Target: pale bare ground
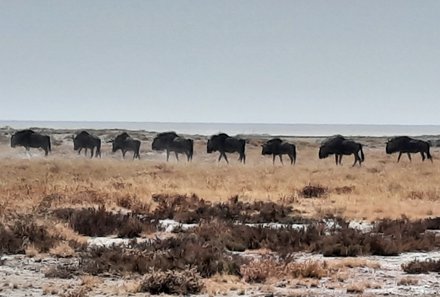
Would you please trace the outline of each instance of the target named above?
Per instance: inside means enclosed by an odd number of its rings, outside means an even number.
[[[55,146],[51,155],[45,159],[39,151],[33,150],[30,157],[21,148],[11,149],[4,142],[0,147],[0,157],[2,164],[0,175],[0,211],[4,214],[11,212],[32,212],[48,195],[57,195],[53,206],[88,206],[102,204],[109,208],[116,208],[117,200],[123,197],[134,197],[145,203],[152,203],[152,194],[195,194],[208,201],[226,201],[233,195],[244,201],[267,201],[280,202],[290,205],[305,216],[316,217],[331,214],[353,219],[373,221],[382,218],[399,218],[403,216],[413,219],[440,215],[440,162],[421,162],[420,156],[415,156],[410,164],[405,155],[400,163],[396,163],[396,155],[386,155],[383,147],[377,144],[365,148],[366,160],[362,167],[351,167],[354,157],[345,155],[342,166],[335,166],[333,158],[318,160],[318,141],[314,139],[297,141],[298,163],[292,167],[285,157],[284,167],[277,161],[273,167],[271,157],[262,156],[258,140],[247,145],[247,161],[245,165],[239,163],[236,155],[230,155],[230,164],[216,162],[218,154],[207,154],[204,140],[196,141],[195,156],[191,163],[182,158],[178,163],[173,156],[167,164],[164,154],[150,151],[151,142],[143,142],[142,160],[131,160],[130,152],[123,161],[119,153],[111,154],[109,144],[104,144],[102,159],[91,159],[78,155],[73,151],[71,142],[65,141],[61,146]],[[309,184],[323,186],[329,190],[324,197],[312,199],[301,197],[301,189]],[[434,158],[440,152],[433,150]]]

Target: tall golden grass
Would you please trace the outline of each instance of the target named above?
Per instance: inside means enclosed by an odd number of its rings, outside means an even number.
[[[350,219],[362,219],[397,218],[404,216],[415,219],[430,216],[440,216],[440,163],[421,162],[419,156],[413,158],[412,164],[403,157],[401,163],[396,164],[396,156],[387,156],[382,148],[366,148],[366,161],[362,167],[351,167],[353,157],[344,157],[343,167],[335,167],[333,158],[318,160],[316,143],[299,143],[298,148],[298,163],[294,166],[277,164],[272,166],[271,157],[262,157],[259,145],[247,145],[247,165],[241,165],[234,154],[230,156],[230,165],[216,163],[217,154],[207,155],[203,143],[197,143],[196,154],[192,163],[171,161],[167,164],[163,155],[144,155],[141,161],[122,160],[116,155],[93,160],[77,156],[68,146],[55,148],[54,154],[48,158],[36,157],[29,159],[14,157],[14,153],[23,157],[23,152],[2,147],[1,152],[10,156],[1,160],[0,181],[0,214],[5,215],[12,212],[35,212],[44,207],[104,205],[109,208],[116,208],[118,199],[129,197],[144,203],[152,203],[151,196],[156,193],[183,194],[195,194],[204,199],[212,201],[225,201],[232,196],[238,195],[239,199],[247,201],[259,200],[278,201],[290,205],[307,216],[317,216],[329,214],[340,215]],[[298,193],[304,186],[317,184],[329,189],[329,193],[320,199],[303,198]]]

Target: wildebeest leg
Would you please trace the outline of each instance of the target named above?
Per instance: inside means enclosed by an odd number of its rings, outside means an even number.
[[[80,155],[82,148],[79,148],[78,153],[78,155]]]
[[[399,152],[399,156],[398,157],[397,162],[398,164],[400,160],[402,155],[402,152]]]
[[[294,160],[293,156],[291,154],[287,155],[289,156],[291,162],[291,166],[293,164]]]
[[[337,166],[338,164],[338,156],[339,155],[335,154],[335,162]]]
[[[123,159],[125,159],[126,150],[122,150]]]
[[[338,164],[341,165],[342,165],[342,154],[340,154],[338,155],[339,159]]]
[[[420,152],[420,153],[422,157],[422,161],[425,161],[426,157],[425,159],[425,156],[424,152]]]
[[[277,155],[273,154],[273,166],[275,164],[275,160],[276,156]]]
[[[91,148],[91,153],[90,158],[93,158],[94,154],[94,148],[95,147]]]
[[[177,161],[179,161],[178,152],[175,152],[175,156]]]
[[[358,162],[359,162],[359,166],[360,164],[361,166],[360,159],[357,153],[352,154],[354,155],[354,162],[352,166],[353,168],[357,163]]]
[[[168,163],[169,159],[170,152],[167,148],[166,155],[167,153],[167,159],[166,159]]]
[[[279,153],[279,158],[282,165],[283,165],[282,155],[280,154]]]
[[[410,161],[411,163],[412,160],[411,155],[412,154],[408,153],[407,154]]]
[[[227,156],[225,152],[223,152],[221,153],[223,157],[227,163],[228,165],[229,163]]]

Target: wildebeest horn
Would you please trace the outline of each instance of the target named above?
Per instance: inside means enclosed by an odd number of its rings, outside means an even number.
[[[113,143],[115,141],[112,139],[108,141],[106,142],[108,143]]]

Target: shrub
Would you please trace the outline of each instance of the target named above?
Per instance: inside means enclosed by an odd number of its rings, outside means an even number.
[[[141,292],[147,292],[154,295],[162,294],[183,295],[199,294],[203,287],[199,274],[193,269],[188,270],[180,271],[173,271],[169,270],[164,272],[162,271],[155,271],[153,270],[147,273],[142,279],[139,290]]]
[[[318,184],[314,185],[310,184],[302,188],[300,193],[302,197],[307,198],[319,198],[323,197],[327,194],[328,190],[329,189]]]
[[[402,268],[406,273],[413,274],[419,274],[432,272],[436,272],[440,273],[440,260],[435,260],[429,259],[427,260],[422,261],[416,260],[412,261],[406,264],[402,264]]]

